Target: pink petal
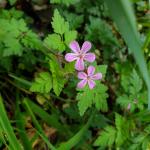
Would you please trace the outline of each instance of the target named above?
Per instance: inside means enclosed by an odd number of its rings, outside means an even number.
[[[67,53],[65,56],[65,60],[69,62],[71,62],[77,59],[77,55],[73,53]]]
[[[92,80],[88,80],[88,84],[90,89],[93,89],[95,86],[95,82]]]
[[[85,87],[86,83],[87,85],[87,80],[83,79],[85,80],[81,80],[77,85],[78,88],[82,88]]]
[[[91,79],[95,80],[99,80],[102,79],[102,73],[96,73],[95,75],[91,76]]]
[[[91,43],[89,41],[85,41],[82,46],[81,51],[84,53],[88,52],[91,48]]]
[[[83,72],[79,72],[78,74],[78,78],[81,79],[86,79],[87,78],[87,74]]]
[[[77,41],[72,41],[69,46],[71,50],[75,53],[79,53],[80,51],[80,47]]]
[[[94,53],[87,53],[86,55],[85,53],[84,60],[85,60],[89,62],[93,62],[95,59],[96,58]]]
[[[92,76],[93,75],[95,71],[95,67],[93,66],[89,66],[87,70],[87,72],[88,76]]]
[[[76,70],[80,71],[84,70],[84,62],[82,58],[78,58],[75,65]]]

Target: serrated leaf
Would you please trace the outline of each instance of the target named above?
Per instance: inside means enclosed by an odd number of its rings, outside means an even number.
[[[139,92],[142,88],[143,83],[142,80],[134,69],[133,70],[130,76],[130,82],[132,86],[130,86],[130,93],[134,94]]]
[[[107,126],[104,130],[105,131],[102,131],[100,135],[96,140],[94,143],[94,146],[101,146],[105,147],[109,146],[109,147],[113,145],[115,143],[116,135],[116,129],[115,128],[111,126]]]
[[[31,49],[41,50],[43,48],[42,43],[42,42],[39,38],[37,34],[36,34],[30,30],[27,32],[26,32],[21,40],[21,41],[24,45],[26,47],[33,48]]]
[[[23,51],[22,47],[18,40],[14,38],[10,38],[8,43],[8,41],[5,41],[5,47],[6,47],[3,52],[3,56],[5,56],[16,55],[21,56]]]
[[[98,110],[100,110],[106,112],[108,109],[107,103],[106,98],[107,100],[108,94],[105,92],[107,91],[107,87],[104,85],[98,82],[97,83],[97,84],[95,88],[91,90],[87,85],[83,90],[84,91],[80,91],[77,95],[77,100],[79,101],[78,104],[79,111],[81,116],[82,116],[89,107],[91,107],[92,104],[94,104]]]
[[[81,15],[73,13],[66,11],[63,12],[63,13],[66,19],[69,23],[70,29],[76,29],[80,27],[84,20],[84,19],[83,15]]]
[[[64,69],[65,74],[73,73],[75,70],[74,66],[74,62],[69,62],[71,63],[66,63]]]
[[[49,65],[50,63],[50,70],[52,74],[53,87],[54,93],[58,96],[59,96],[63,88],[66,81],[66,79],[64,77],[62,68],[61,68],[59,63],[56,57],[52,55],[50,55],[51,59]]]
[[[40,45],[42,45],[40,41],[39,43],[40,40],[36,40],[38,39],[38,36],[34,33],[30,31],[27,27],[25,20],[21,19],[16,19],[12,17],[10,20],[10,18],[6,19],[0,19],[0,27],[1,25],[0,34],[0,40],[1,42],[4,46],[3,51],[3,56],[17,55],[20,56],[22,55],[24,48],[23,50],[23,46],[32,47],[30,48],[35,48]]]
[[[112,30],[110,26],[109,27],[108,23],[103,20],[98,18],[90,17],[90,25],[88,25],[86,26],[86,30],[88,34],[87,34],[86,38],[91,40],[92,41],[99,42],[99,41],[104,45],[114,46],[118,46],[119,45],[117,40],[113,34],[112,35]]]
[[[53,18],[51,19],[53,20],[52,23],[51,23],[55,33],[61,34],[62,35],[63,34],[69,30],[69,26],[68,22],[65,21],[63,17],[62,17],[57,9],[55,9]]]
[[[65,50],[65,46],[61,39],[60,35],[56,34],[52,34],[48,35],[48,36],[44,41],[44,45],[45,43],[46,47],[50,48],[48,49],[58,50],[62,52]]]
[[[107,65],[99,65],[96,67],[96,71],[102,73],[102,77],[104,80],[107,70]]]
[[[35,78],[35,82],[33,82],[31,87],[30,90],[30,91],[34,92],[45,93],[51,92],[50,91],[52,87],[52,79],[51,75],[47,72],[43,72],[39,74],[38,77]]]
[[[116,113],[115,118],[115,123],[117,131],[116,140],[116,144],[119,146],[124,143],[124,141],[128,138],[129,132],[128,130],[129,126],[128,128],[128,123],[125,119],[125,118],[120,115]]]
[[[71,41],[75,40],[77,36],[77,32],[75,31],[69,31],[65,32],[65,42],[68,46],[69,45]]]
[[[108,110],[108,107],[106,99],[108,98],[108,94],[106,92],[108,88],[104,85],[103,84],[99,84],[96,88],[95,90],[95,94],[93,94],[93,97],[95,95],[95,105],[97,109],[102,111],[105,112]]]
[[[78,105],[80,115],[83,116],[83,115],[88,108],[92,106],[93,101],[92,100],[92,96],[93,96],[91,92],[87,94],[86,92],[82,92],[77,95],[77,100],[79,100]]]

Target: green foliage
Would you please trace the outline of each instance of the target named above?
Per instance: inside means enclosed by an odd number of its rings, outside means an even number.
[[[115,117],[115,127],[111,126],[108,126],[104,128],[104,132],[103,130],[100,135],[96,140],[94,143],[95,146],[110,147],[110,148],[115,144],[116,144],[116,148],[117,147],[123,144],[127,139],[129,135],[129,124],[125,118],[118,114],[116,114]]]
[[[103,150],[107,149],[126,150],[148,150],[150,147],[150,117],[150,113],[147,108],[148,91],[147,93],[146,84],[149,88],[149,76],[146,67],[146,62],[150,66],[149,54],[148,50],[150,45],[149,20],[149,6],[147,1],[143,0],[115,0],[109,0],[49,0],[49,5],[46,0],[17,0],[0,0],[0,90],[5,101],[0,100],[0,149],[16,150],[23,149],[36,149],[69,150],[73,149],[90,150]],[[86,40],[91,41],[92,45],[91,52],[95,53],[96,57],[96,61],[92,63],[85,62],[85,66],[93,65],[96,69],[95,73],[101,72],[103,76],[102,81],[96,81],[96,86],[90,91],[88,85],[82,89],[75,89],[79,80],[77,77],[78,72],[75,68],[75,61],[71,62],[66,62],[65,55],[71,52],[68,44],[76,38],[80,45]],[[135,16],[133,13],[130,2],[135,10]],[[134,55],[136,61],[134,63],[131,51]],[[142,50],[145,52],[145,58],[143,57]],[[111,15],[115,21],[111,20]]]
[[[83,15],[77,15],[74,13],[69,13],[68,11],[64,11],[63,14],[68,22],[69,22],[69,25],[71,29],[76,29],[82,26],[80,25],[82,24],[84,20]]]
[[[112,0],[106,0],[106,2],[111,14],[117,25],[124,39],[128,46],[131,50],[133,54],[137,64],[144,79],[148,89],[148,106],[150,109],[150,80],[148,71],[145,59],[141,49],[141,44],[137,30],[136,25],[136,19],[131,5],[129,1],[130,0],[123,1],[125,0],[116,0],[118,1],[114,4]],[[122,19],[122,21],[119,20],[122,18],[126,17],[125,18],[127,19]],[[130,36],[129,34],[130,32]],[[118,13],[119,12],[121,13]]]
[[[19,20],[19,21],[13,18],[11,20],[7,20],[3,19],[0,20],[1,30],[0,39],[3,38],[3,42],[2,40],[1,44],[4,44],[3,56],[18,55],[22,55],[23,49],[22,50],[22,46],[19,42],[20,39],[18,38],[22,38],[22,34],[25,32],[27,32],[27,30],[24,20]]]
[[[103,20],[102,20],[98,18],[90,17],[90,25],[87,25],[86,28],[87,34],[86,38],[89,39],[94,42],[101,42],[101,44],[110,46],[114,45],[118,46],[118,44],[117,40],[113,34],[112,31],[111,27]]]
[[[67,6],[76,2],[76,0],[50,0],[50,3],[62,4],[60,3],[67,5]]]
[[[60,66],[58,61],[55,56],[51,55],[51,59],[49,63],[50,65],[50,70],[52,74],[52,81],[54,93],[58,96],[59,96],[63,88],[66,81],[66,79],[65,79],[63,74],[63,70]]]
[[[132,113],[135,109],[139,108],[137,109],[143,110],[144,108],[144,104],[146,104],[147,96],[147,92],[142,90],[143,88],[143,82],[142,80],[134,69],[133,70],[129,75],[126,75],[122,74],[121,79],[121,84],[125,92],[124,94],[119,96],[117,99],[117,103],[119,103],[124,109],[128,109],[129,104],[130,106],[130,111],[132,111]]]
[[[52,34],[48,35],[48,36],[44,41],[45,45],[49,48],[56,50],[63,51],[65,50],[65,46],[63,42],[61,41],[61,37],[57,34]]]
[[[108,98],[108,94],[105,92],[107,92],[107,88],[104,84],[97,82],[96,87],[92,90],[88,88],[90,87],[86,86],[82,91],[81,89],[77,95],[78,104],[79,110],[81,117],[85,112],[86,110],[92,106],[93,103],[97,109],[98,110],[102,110],[100,111],[106,112],[108,110],[107,101],[106,99]],[[102,68],[102,69],[101,68],[101,66],[97,66],[97,70],[104,70],[102,71],[103,75],[105,75],[106,71],[106,69],[103,69],[107,67],[103,65]]]
[[[7,56],[16,55],[21,56],[24,50],[24,47],[29,48],[36,49],[40,49],[42,46],[38,36],[30,30],[27,27],[25,20],[21,19],[18,19],[20,20],[13,18],[9,19],[0,19],[0,27],[1,25],[0,34],[0,45],[2,45],[3,49],[0,49],[1,52],[3,56]]]
[[[50,91],[52,87],[52,79],[51,75],[47,72],[42,72],[40,73],[39,73],[38,77],[35,78],[35,82],[33,82],[31,87],[30,90],[30,91],[35,92],[46,93],[50,92]]]
[[[29,105],[27,100],[25,99],[24,98],[24,103],[23,103],[27,111],[30,115],[32,117],[33,123],[38,132],[38,133],[44,141],[46,143],[47,143],[48,148],[52,150],[56,150],[56,149],[50,142],[44,133],[44,132],[42,128],[38,122],[33,112],[32,111],[32,110]]]
[[[107,126],[104,130],[105,131],[102,131],[100,136],[98,137],[94,143],[94,146],[101,146],[106,147],[107,146],[111,147],[115,142],[116,134],[116,129],[115,128],[111,126]]]
[[[60,14],[58,10],[56,9],[55,8],[53,19],[52,19],[53,21],[51,22],[53,29],[55,33],[56,34],[49,34],[47,38],[45,38],[44,43],[45,45],[48,49],[57,50],[61,52],[62,52],[66,49],[66,45],[68,46],[71,41],[75,40],[77,36],[77,32],[74,30],[70,30],[69,27],[69,23],[66,21],[64,19]]]
[[[62,18],[57,9],[54,11],[54,13],[52,25],[53,28],[55,33],[62,35],[67,31],[69,30],[69,26],[68,22],[65,21],[64,18]]]
[[[21,146],[18,140],[17,139],[12,127],[9,119],[7,115],[7,113],[4,106],[3,101],[1,95],[0,98],[0,116],[1,114],[0,121],[0,128],[2,128],[2,132],[0,133],[4,134],[5,137],[6,135],[5,144],[8,139],[9,142],[9,149],[14,150],[22,150]]]
[[[11,5],[15,4],[17,0],[8,0],[10,4]]]
[[[68,44],[75,39],[76,39],[77,35],[77,32],[75,31],[66,31],[64,37],[65,35],[65,41],[66,45],[70,45]]]

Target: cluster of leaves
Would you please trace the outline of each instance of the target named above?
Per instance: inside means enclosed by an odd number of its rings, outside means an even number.
[[[88,108],[92,106],[92,104],[94,104],[97,110],[102,110],[100,111],[106,112],[108,111],[107,98],[108,98],[107,89],[108,89],[104,84],[97,82],[97,84],[95,88],[93,89],[95,90],[90,90],[89,87],[86,86],[85,88],[79,91],[77,95],[78,105],[80,113],[80,115],[83,115]],[[103,74],[103,78],[105,77],[106,71],[106,67],[107,69],[106,65],[100,65],[98,66],[97,66],[96,70],[102,73]]]
[[[133,47],[127,52],[127,47],[118,30],[111,20],[109,9],[111,10],[117,2],[109,8],[108,0],[99,0],[95,1],[91,0],[53,0],[45,1],[43,0],[22,2],[18,0],[2,0],[5,4],[0,3],[0,68],[0,86],[2,97],[0,96],[0,135],[0,150],[4,147],[11,150],[32,149],[49,149],[56,150],[85,149],[89,150],[100,149],[145,150],[150,148],[150,125],[149,112],[146,110],[148,95],[145,83],[136,64],[130,54],[135,47],[133,43]],[[74,68],[74,63],[67,63],[64,58],[65,53],[70,52],[69,43],[76,39],[81,43],[86,40],[92,41],[92,50],[96,55],[96,63],[91,64],[96,67],[96,72],[101,72],[103,76],[102,81],[96,81],[96,87],[92,90],[87,86],[82,89],[76,89],[77,79],[77,73]],[[150,45],[150,35],[148,31],[149,24],[148,15],[143,16],[148,8],[147,1],[141,0],[131,0],[136,10],[139,30],[141,34],[141,39],[147,60],[150,65],[148,49]],[[37,28],[35,24],[40,25],[45,29]],[[26,6],[31,6],[31,10],[26,10]],[[51,14],[51,19],[44,13]],[[48,29],[44,27],[48,21]],[[124,27],[123,34],[126,30],[126,27]],[[117,10],[114,11],[118,16]],[[128,1],[119,1],[125,3]],[[124,41],[128,41],[127,37]],[[16,10],[21,8],[23,10]]]
[[[129,75],[125,74],[122,74],[121,77],[121,85],[123,89],[123,94],[119,93],[117,100],[117,103],[120,104],[123,109],[128,109],[132,112],[136,110],[137,108],[141,110],[144,110],[144,104],[148,103],[147,102],[147,92],[144,88],[143,90],[143,82],[141,78],[139,76],[135,70],[134,68],[133,70]]]

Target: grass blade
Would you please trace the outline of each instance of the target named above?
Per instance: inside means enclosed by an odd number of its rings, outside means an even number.
[[[51,115],[46,112],[41,108],[37,105],[31,101],[27,99],[26,100],[31,108],[35,114],[39,117],[49,125],[57,129],[59,129],[57,130],[61,132],[65,133],[63,132],[67,133],[70,131],[68,130],[61,124],[60,125],[58,118],[57,120],[57,116],[53,115]]]
[[[25,119],[24,121],[23,116],[20,110],[18,98],[17,99],[16,110],[15,115],[16,113],[15,117],[17,121],[18,120],[16,123],[18,130],[19,128],[18,132],[20,136],[21,140],[23,144],[24,149],[27,150],[32,150],[32,147],[31,142],[30,142],[28,137],[26,133],[25,126]]]
[[[2,98],[0,95],[0,125],[2,128],[4,132],[5,133],[11,148],[11,149],[16,150],[22,150],[21,146],[14,133],[13,129],[9,120],[7,116],[7,114],[4,107]]]
[[[132,52],[141,73],[144,79],[148,89],[148,109],[150,109],[150,81],[147,67],[144,56],[142,51],[142,47],[141,43],[139,39],[139,34],[136,27],[136,21],[133,10],[131,4],[132,3],[128,1],[130,0],[115,0],[115,3],[114,0],[106,0],[107,5],[114,20],[117,26],[125,41],[127,45],[130,49]]]
[[[92,115],[91,113],[91,116],[88,121],[81,129],[82,130],[80,130],[70,139],[66,142],[62,143],[58,149],[59,150],[68,150],[72,149],[75,145],[79,143],[83,137],[83,136],[87,131],[91,123],[92,123],[93,117],[95,113],[95,110]]]
[[[42,138],[49,148],[49,149],[54,150],[55,150],[57,149],[53,146],[45,135],[44,130],[43,132],[42,128],[36,119],[36,118],[33,113],[31,107],[30,109],[30,105],[28,103],[27,99],[24,99],[24,104],[26,108],[26,109],[30,115],[34,124],[35,127],[40,135],[42,135],[41,138]]]

